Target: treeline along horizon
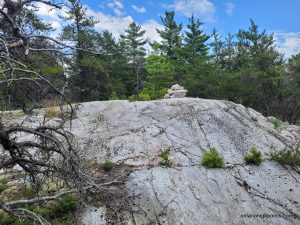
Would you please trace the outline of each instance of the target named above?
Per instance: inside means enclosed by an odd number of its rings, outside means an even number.
[[[164,28],[157,31],[161,38],[162,42],[151,42],[145,38],[145,31],[136,22],[132,22],[120,37],[115,39],[109,31],[98,32],[94,29],[95,23],[102,23],[87,15],[86,10],[79,0],[68,0],[69,10],[62,19],[72,22],[64,26],[58,39],[67,43],[73,43],[76,47],[73,52],[64,56],[63,62],[59,61],[55,55],[43,55],[43,52],[36,52],[26,59],[34,70],[46,75],[61,90],[67,82],[66,95],[74,102],[117,99],[142,100],[150,100],[162,98],[170,86],[177,83],[184,86],[188,91],[188,97],[229,100],[253,108],[267,116],[272,115],[294,124],[300,121],[300,54],[293,55],[289,59],[285,59],[283,54],[278,51],[275,44],[274,35],[262,30],[251,19],[248,30],[240,29],[235,33],[222,36],[214,29],[211,34],[206,34],[202,29],[203,23],[192,15],[184,32],[182,24],[175,21],[175,11],[168,11],[160,18]],[[0,85],[1,96],[0,103],[2,109],[28,108],[36,102],[46,101],[56,98],[56,92],[50,89],[38,90],[30,90],[30,83],[21,81],[6,85]],[[34,33],[51,35],[54,30],[46,23],[39,19],[31,9],[24,9],[23,15],[27,19],[26,27]],[[40,39],[36,44],[37,48],[45,45],[49,48],[60,48]],[[151,45],[152,51],[148,55],[145,46],[146,42]],[[22,23],[16,19],[16,23]]]

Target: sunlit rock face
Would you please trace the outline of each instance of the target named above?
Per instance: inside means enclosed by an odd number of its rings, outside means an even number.
[[[209,100],[188,98],[174,98],[154,101],[144,102],[112,101],[80,103],[77,117],[72,123],[71,130],[75,135],[84,156],[91,160],[95,160],[101,163],[108,159],[122,168],[122,164],[133,169],[126,178],[124,191],[128,197],[125,209],[114,214],[116,220],[111,219],[113,210],[100,203],[88,206],[81,218],[82,224],[88,225],[117,224],[148,225],[153,224],[182,225],[229,225],[261,225],[267,224],[278,225],[293,225],[300,224],[300,169],[283,166],[271,160],[269,154],[287,148],[295,148],[300,142],[300,127],[283,124],[277,130],[267,118],[252,109],[226,101]],[[223,155],[225,164],[223,168],[205,168],[200,163],[202,155],[211,148],[215,148]],[[253,165],[246,165],[243,159],[251,147],[262,152],[264,160],[259,166]],[[161,153],[165,149],[170,149],[168,158],[173,164],[168,168],[161,164],[162,160]],[[125,203],[120,201],[120,205]]]
[[[179,99],[169,99],[146,102],[111,101],[107,102],[91,102],[81,104],[77,119],[73,123],[73,130],[84,147],[89,158],[102,162],[106,159],[110,159],[115,163],[124,163],[137,168],[127,177],[126,190],[129,196],[138,196],[132,200],[132,212],[123,212],[122,223],[127,224],[188,224],[192,225],[239,224],[300,224],[299,216],[300,212],[300,176],[299,169],[282,166],[270,160],[269,153],[296,146],[300,139],[300,129],[296,126],[286,126],[276,130],[273,124],[258,112],[240,105],[225,101],[184,98]],[[201,156],[211,148],[215,148],[224,155],[225,167],[220,169],[208,169],[200,165]],[[245,165],[243,157],[253,147],[257,149],[263,153],[264,161],[260,166]],[[170,148],[169,158],[173,165],[169,168],[160,165],[161,160],[160,153],[164,148]],[[95,218],[95,224],[99,224]]]

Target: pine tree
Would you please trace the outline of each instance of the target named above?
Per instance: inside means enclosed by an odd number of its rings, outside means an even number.
[[[204,24],[198,20],[196,22],[195,20],[193,14],[189,20],[190,22],[187,27],[188,27],[188,31],[185,32],[186,37],[184,38],[185,42],[184,51],[187,59],[190,63],[194,63],[195,59],[199,59],[204,60],[208,59],[208,48],[205,42],[209,39],[209,38],[210,37],[203,33],[203,32],[200,27]]]
[[[219,60],[220,68],[225,71],[230,72],[231,72],[234,70],[235,64],[235,45],[234,38],[235,36],[230,33],[229,32],[225,38],[225,41],[223,45],[224,46],[219,55]]]
[[[67,4],[69,9],[66,16],[62,18],[67,21],[71,21],[71,23],[64,27],[60,39],[68,41],[74,43],[77,49],[73,59],[73,62],[69,62],[69,64],[72,64],[72,69],[71,73],[75,75],[71,78],[74,88],[75,100],[85,101],[90,91],[90,87],[88,87],[89,79],[87,70],[90,70],[84,64],[88,62],[84,58],[88,55],[80,50],[82,49],[87,50],[94,46],[92,41],[95,37],[95,32],[93,28],[96,22],[92,17],[87,16],[86,11],[87,9],[81,4],[80,0],[68,0]]]
[[[162,53],[167,57],[173,60],[179,59],[178,58],[178,50],[181,48],[182,44],[182,37],[180,33],[182,29],[182,24],[177,24],[174,19],[175,13],[174,11],[169,11],[165,12],[165,17],[161,16],[161,20],[164,26],[164,29],[162,30],[157,29],[157,31],[160,35],[162,39],[162,43],[159,47]]]
[[[135,22],[131,22],[129,26],[125,31],[125,34],[121,35],[121,38],[124,43],[125,47],[125,51],[131,65],[133,73],[135,77],[135,85],[134,92],[137,93],[142,90],[142,85],[143,71],[144,57],[146,54],[146,50],[144,46],[147,42],[147,40],[143,38],[144,35],[146,31],[145,30],[141,30],[141,26],[136,24]]]
[[[299,121],[300,117],[300,53],[297,54],[292,56],[291,56],[288,61],[286,67],[286,73],[284,77],[283,87],[281,93],[280,104],[280,112],[282,115],[282,120],[291,123],[300,125]]]
[[[67,5],[68,3],[69,11],[67,12],[67,16],[63,17],[62,18],[67,21],[72,21],[72,22],[63,28],[63,33],[62,31],[61,39],[69,41],[74,42],[76,43],[76,47],[80,49],[87,48],[89,47],[89,42],[88,38],[90,38],[89,34],[93,33],[93,31],[94,25],[98,22],[91,17],[87,16],[87,12],[86,14],[87,9],[81,4],[80,0],[68,0]],[[84,53],[78,49],[76,53],[79,60],[83,57]]]
[[[172,85],[174,72],[174,67],[170,59],[167,58],[167,57],[155,54],[151,54],[153,55],[148,56],[146,60],[147,79],[146,80],[145,91],[150,95],[151,99],[157,99],[163,97],[161,94],[165,90]]]
[[[212,49],[212,54],[213,60],[217,63],[218,63],[221,57],[221,52],[224,46],[224,42],[222,40],[222,36],[218,34],[216,29],[214,28],[211,35],[212,39],[212,43],[210,43],[210,45]]]
[[[244,86],[243,91],[244,99],[242,103],[251,106],[255,106],[257,110],[263,111],[266,115],[270,115],[272,109],[276,103],[278,96],[279,89],[283,76],[283,56],[276,48],[273,34],[267,34],[266,31],[259,32],[258,27],[252,19],[248,30],[239,30],[237,37],[237,42],[236,69],[239,74],[239,78]]]

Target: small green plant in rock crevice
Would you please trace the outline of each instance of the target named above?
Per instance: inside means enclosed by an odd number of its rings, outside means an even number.
[[[261,152],[254,148],[251,148],[249,152],[250,152],[249,154],[244,156],[244,161],[245,159],[246,164],[252,164],[259,165],[263,160],[262,161],[262,156]]]
[[[277,162],[281,164],[295,166],[300,166],[300,146],[297,146],[299,147],[289,150],[285,149],[280,151],[281,152],[275,153],[271,153],[271,158],[272,160]]]
[[[169,148],[164,148],[159,156],[162,158],[162,162],[161,160],[160,165],[167,167],[171,167],[172,166],[172,162],[169,158],[170,150]]]
[[[204,154],[201,161],[201,165],[202,165],[208,168],[222,168],[224,165],[224,158],[215,148],[211,148],[209,151]]]
[[[107,160],[102,164],[102,168],[106,171],[111,171],[113,167],[113,162],[109,160]]]
[[[274,119],[271,121],[275,128],[276,129],[280,127],[281,125],[281,121],[277,119]]]

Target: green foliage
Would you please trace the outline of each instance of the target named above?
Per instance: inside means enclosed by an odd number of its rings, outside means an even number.
[[[192,15],[189,20],[190,23],[189,23],[187,27],[188,29],[185,33],[185,42],[183,50],[184,52],[185,57],[188,61],[190,63],[196,63],[197,59],[203,60],[207,60],[208,58],[208,48],[206,44],[205,43],[209,38],[209,36],[203,33],[203,31],[199,28],[204,24],[199,21],[200,20],[195,20],[194,16]]]
[[[118,100],[119,98],[116,93],[117,92],[113,91],[109,98],[109,100]]]
[[[282,109],[283,115],[282,117],[284,121],[289,121],[287,122],[296,124],[298,120],[298,125],[300,125],[299,120],[300,122],[299,113],[299,107],[295,107],[300,101],[300,53],[298,53],[290,58],[286,64],[286,68],[287,72],[283,79],[283,86],[281,94],[283,95],[284,100],[281,105]]]
[[[283,56],[275,45],[274,35],[262,30],[251,19],[249,28],[239,30],[235,33],[222,36],[214,29],[211,35],[206,35],[202,28],[203,23],[191,14],[186,30],[182,31],[182,24],[176,21],[174,11],[168,11],[160,18],[164,27],[157,31],[162,39],[161,43],[155,42],[151,43],[153,50],[152,54],[147,55],[144,44],[148,41],[144,36],[145,32],[140,25],[134,22],[130,23],[128,27],[118,40],[110,32],[106,31],[99,33],[93,28],[97,21],[87,15],[87,10],[79,0],[67,0],[69,10],[65,15],[64,19],[72,21],[64,27],[60,39],[71,42],[77,47],[101,53],[96,55],[81,51],[74,50],[72,58],[67,56],[64,60],[68,67],[64,69],[54,54],[47,54],[41,51],[29,56],[29,61],[36,64],[29,66],[45,75],[58,87],[62,87],[67,80],[70,85],[73,101],[115,100],[120,98],[132,101],[145,101],[163,98],[167,89],[172,85],[178,83],[184,86],[190,97],[194,97],[229,100],[250,107],[267,115],[274,115],[284,121],[295,124],[299,121],[299,107],[295,107],[300,101],[300,52],[284,61]],[[39,95],[44,91],[32,88],[28,93],[28,86],[25,82],[11,83],[8,87],[0,86],[0,108],[18,108],[32,105],[33,100],[37,102],[44,97]],[[42,32],[51,32],[48,25],[39,20],[33,10],[23,12],[27,30]],[[42,43],[36,43],[37,48]],[[277,128],[279,122],[274,122]],[[37,78],[35,74],[31,78]],[[3,70],[7,69],[4,64]]]
[[[145,93],[141,92],[143,93],[138,94],[138,97],[140,101],[148,101],[152,99],[150,97],[149,94]]]
[[[143,101],[147,101],[152,100],[163,99],[168,90],[168,88],[162,88],[161,90],[157,91],[154,90],[153,86],[151,87],[145,88],[136,98],[132,97],[130,98],[133,100],[138,101],[136,100]]]
[[[69,212],[74,211],[77,207],[77,198],[71,195],[69,195],[64,197],[63,197],[61,201],[58,202],[58,204],[54,205],[55,206],[51,208],[51,214],[56,217],[62,216],[68,214]]]
[[[162,88],[159,92],[159,99],[165,98],[163,97],[168,93],[168,89],[170,88]]]
[[[106,171],[111,171],[113,167],[113,165],[112,161],[108,160],[107,160],[102,164],[102,168]]]
[[[140,92],[142,93],[140,93],[137,95],[133,95],[128,97],[128,99],[130,102],[137,101],[150,101],[151,99],[148,93]]]
[[[6,214],[8,213],[0,212],[0,225],[39,225],[41,224],[31,221],[25,220],[21,220],[13,216]]]
[[[145,30],[141,30],[141,26],[135,23],[136,22],[131,22],[128,27],[125,31],[125,34],[121,35],[121,41],[123,44],[126,56],[130,65],[131,69],[132,80],[135,80],[134,84],[134,88],[135,89],[131,90],[131,93],[140,91],[142,88],[142,80],[146,77],[145,70],[141,68],[143,68],[143,65],[145,60],[144,58],[146,54],[145,43],[146,45],[147,41],[144,37],[146,31]]]
[[[148,56],[145,67],[148,75],[145,84],[145,89],[147,90],[151,97],[151,99],[158,99],[161,94],[160,91],[165,88],[170,87],[171,87],[173,81],[173,77],[175,72],[174,67],[171,60],[163,56],[153,54],[153,55]]]
[[[69,195],[64,197],[60,200],[44,206],[30,206],[24,207],[31,211],[41,216],[50,221],[52,221],[52,224],[57,225],[74,225],[74,219],[69,214],[75,211],[77,207],[77,198],[71,195]],[[6,213],[0,213],[0,225],[36,225],[40,224],[29,220],[21,220],[13,216],[9,215]]]
[[[55,224],[57,225],[75,225],[75,224],[72,220],[68,219],[66,219],[66,220],[58,222],[58,223]]]
[[[8,185],[0,182],[0,194],[9,187],[8,186]]]
[[[161,160],[160,165],[164,166],[165,167],[170,167],[172,166],[172,162],[169,158],[170,150],[169,148],[164,148],[161,153],[160,156],[162,158],[162,162]]]
[[[180,48],[182,44],[182,35],[181,37],[182,24],[177,24],[174,17],[175,17],[175,12],[173,11],[166,11],[165,13],[165,17],[161,16],[161,20],[164,26],[163,30],[157,30],[157,31],[162,39],[162,44],[157,46],[165,57],[166,56],[169,59],[173,59],[173,60],[178,58],[178,51]]]
[[[274,119],[271,121],[272,123],[275,127],[275,129],[279,128],[281,125],[281,121],[277,119]]]
[[[126,30],[124,35],[121,35],[121,37],[124,42],[126,51],[130,58],[132,60],[136,59],[139,56],[144,56],[146,55],[144,46],[147,42],[147,40],[144,40],[143,37],[146,31],[145,30],[141,30],[141,26],[135,23],[136,22],[131,22]],[[132,62],[135,63],[137,62]]]
[[[289,150],[285,149],[280,151],[281,152],[275,153],[271,153],[271,158],[272,160],[277,162],[281,164],[295,166],[300,166],[300,147],[298,146],[299,147]]]
[[[223,157],[215,148],[211,148],[209,151],[204,154],[201,161],[201,165],[202,165],[208,168],[220,168],[224,166],[224,159]]]
[[[254,164],[259,165],[262,161],[262,156],[261,152],[254,148],[251,148],[249,152],[250,152],[249,154],[244,156],[244,159],[247,164]]]

